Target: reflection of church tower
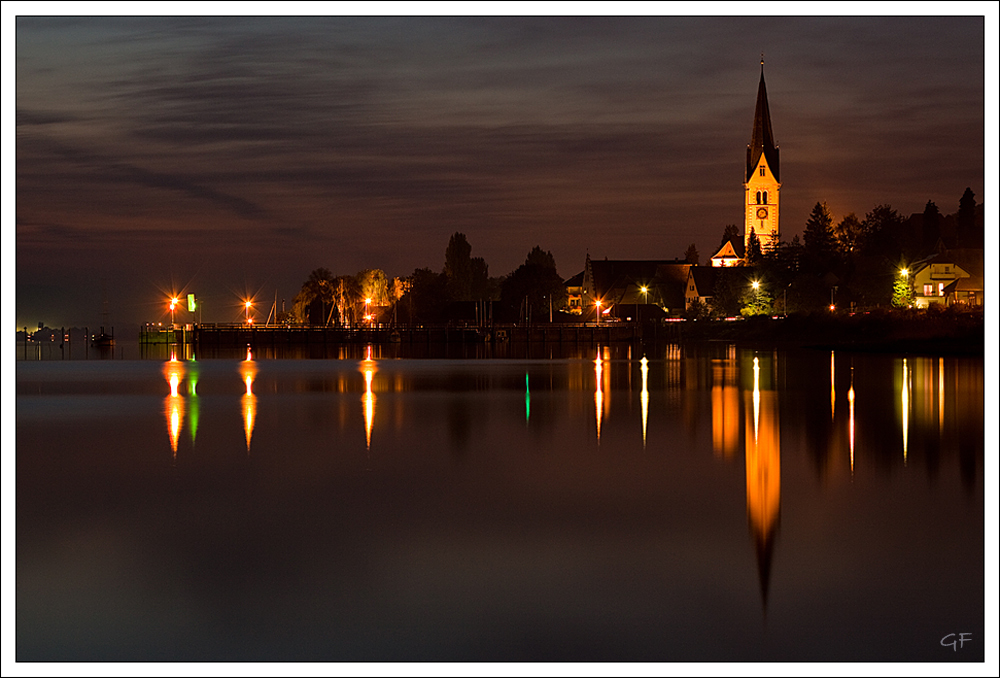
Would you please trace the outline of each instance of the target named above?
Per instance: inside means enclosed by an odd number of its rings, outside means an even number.
[[[777,395],[775,390],[759,390],[759,360],[754,357],[754,387],[752,393],[747,393],[746,440],[746,491],[748,523],[755,545],[763,604],[766,609],[772,559],[780,512],[780,446]]]
[[[745,196],[744,245],[748,245],[751,231],[755,232],[764,251],[777,245],[779,238],[779,197],[780,183],[779,150],[775,144],[772,131],[763,71],[763,58],[761,64],[761,73],[751,139],[747,149],[747,159],[744,184]]]

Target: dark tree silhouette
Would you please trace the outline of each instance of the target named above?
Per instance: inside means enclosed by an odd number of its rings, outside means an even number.
[[[529,252],[524,263],[509,275],[501,284],[501,299],[509,318],[519,320],[528,314],[533,321],[548,320],[550,307],[555,311],[560,309],[565,305],[566,293],[562,278],[558,275],[554,258],[551,253],[536,246]]]
[[[827,266],[831,264],[836,250],[832,227],[832,218],[826,202],[817,202],[807,220],[803,235],[805,254],[816,263]]]
[[[853,212],[847,215],[838,223],[834,229],[834,236],[836,244],[841,254],[850,260],[860,252],[864,234],[861,222]]]
[[[747,244],[747,249],[745,254],[746,264],[753,266],[759,264],[763,256],[759,239],[754,229],[751,228]]]
[[[445,254],[444,274],[447,278],[449,298],[455,301],[467,301],[472,299],[472,290],[473,282],[471,253],[472,248],[463,233],[457,232],[450,238]]]
[[[694,243],[691,243],[686,250],[684,256],[685,261],[693,265],[699,265],[699,254],[697,249]]]
[[[984,239],[983,230],[976,227],[976,206],[975,195],[968,186],[960,199],[957,217],[957,243],[958,247],[982,248]]]
[[[928,253],[935,248],[942,234],[942,216],[938,208],[934,202],[929,200],[926,205],[922,217],[922,242],[921,249],[924,254]]]
[[[730,224],[725,226],[723,235],[717,250],[723,248],[727,242],[733,242],[735,247],[742,240],[739,229],[736,225]]]

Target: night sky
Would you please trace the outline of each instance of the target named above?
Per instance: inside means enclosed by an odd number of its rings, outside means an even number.
[[[449,236],[461,230],[494,277],[512,272],[535,244],[552,252],[564,279],[581,272],[587,252],[593,258],[682,258],[689,243],[696,244],[703,264],[717,246],[726,224],[742,224],[743,175],[763,54],[773,131],[781,151],[783,240],[801,233],[812,205],[825,199],[836,220],[887,202],[906,217],[933,199],[943,214],[955,213],[966,186],[995,214],[993,185],[984,178],[984,144],[990,139],[990,172],[996,172],[996,6],[972,5],[974,12],[991,11],[989,47],[984,17],[603,17],[496,18],[176,17],[110,18],[4,17],[4,156],[11,164],[10,92],[16,91],[16,216],[10,198],[11,169],[5,169],[4,231],[5,279],[16,229],[16,327],[99,325],[106,299],[112,325],[169,319],[164,299],[171,290],[196,293],[204,302],[204,321],[238,321],[244,294],[255,294],[262,305],[291,301],[312,269],[325,266],[337,275],[381,267],[391,279],[424,267],[441,271]],[[16,67],[8,59],[16,36]]]

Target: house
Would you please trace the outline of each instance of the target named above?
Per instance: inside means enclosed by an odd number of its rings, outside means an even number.
[[[693,266],[689,271],[688,279],[685,290],[685,310],[690,309],[692,302],[699,301],[707,306],[711,305],[716,279],[716,272],[714,267],[698,266]]]
[[[585,319],[595,320],[599,301],[601,318],[613,317],[624,319],[636,316],[644,318],[661,317],[665,315],[679,315],[685,310],[685,286],[691,264],[684,260],[593,260],[587,255],[584,271],[568,280],[566,286],[569,299],[568,312],[579,307],[581,316]]]
[[[984,249],[961,249],[949,250],[943,249],[937,253],[911,266],[911,278],[916,301],[915,305],[919,308],[926,308],[934,304],[948,305],[959,303],[971,306],[982,306],[984,302],[984,270],[983,261]]]
[[[566,280],[564,284],[567,292],[567,305],[563,310],[568,313],[576,315],[582,315],[584,291],[583,286],[584,272],[581,272],[576,275]]]
[[[743,265],[744,261],[744,252],[742,247],[738,248],[731,240],[727,240],[722,246],[710,259],[712,267],[730,267]]]

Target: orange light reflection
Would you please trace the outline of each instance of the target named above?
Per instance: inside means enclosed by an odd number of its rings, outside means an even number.
[[[252,390],[253,382],[257,373],[257,367],[255,363],[252,359],[252,353],[248,347],[247,355],[247,359],[240,364],[240,372],[246,387],[246,391],[241,400],[241,405],[244,423],[244,427],[247,451],[250,452],[251,440],[255,422],[257,406],[257,399]]]
[[[371,436],[373,427],[376,398],[372,389],[373,376],[377,369],[376,363],[372,358],[372,346],[368,344],[365,360],[362,361],[360,367],[365,379],[366,391],[362,399],[364,410],[365,427],[366,437],[366,446],[370,451],[371,443]]]

